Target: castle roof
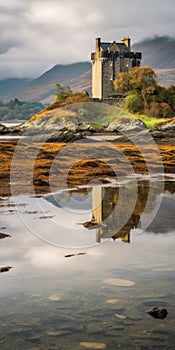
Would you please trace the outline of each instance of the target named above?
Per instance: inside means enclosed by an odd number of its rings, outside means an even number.
[[[125,44],[120,42],[118,43],[117,44],[114,40],[114,42],[110,43],[112,42],[101,42],[100,44],[103,50],[106,51],[110,50],[110,47],[115,43],[118,47],[120,52],[128,52],[129,50],[129,49]]]

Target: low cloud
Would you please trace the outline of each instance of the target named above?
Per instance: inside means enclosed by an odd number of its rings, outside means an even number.
[[[143,0],[141,3],[140,0],[117,0],[110,0],[107,2],[103,0],[90,0],[87,2],[80,0],[29,0],[9,0],[0,7],[0,30],[1,34],[0,43],[0,79],[10,76],[37,76],[54,65],[60,63],[67,63],[90,60],[90,54],[94,49],[94,43],[95,37],[100,36],[104,40],[119,40],[126,35],[130,35],[134,43],[146,37],[156,35],[173,35],[175,10],[173,0],[154,0]]]

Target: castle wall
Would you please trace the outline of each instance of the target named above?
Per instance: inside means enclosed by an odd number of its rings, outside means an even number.
[[[122,40],[125,46],[121,48],[120,44],[113,42],[113,44],[107,43],[105,44],[109,44],[108,48],[103,45],[106,43],[101,43],[100,37],[96,39],[96,51],[91,54],[92,66],[92,97],[95,99],[104,99],[112,97],[114,93],[113,81],[118,78],[118,72],[125,72],[129,71],[136,66],[140,66],[141,58],[141,53],[135,53],[130,51],[130,39],[127,37]]]
[[[93,98],[102,99],[102,62],[100,58],[101,57],[95,57],[95,59],[92,63],[92,94]]]

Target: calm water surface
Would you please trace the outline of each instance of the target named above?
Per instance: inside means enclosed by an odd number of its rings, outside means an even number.
[[[40,349],[80,350],[85,348],[100,349],[131,349],[135,350],[160,349],[175,349],[174,329],[175,325],[175,275],[174,271],[175,261],[175,183],[170,180],[165,182],[142,180],[137,183],[130,181],[120,184],[74,189],[43,197],[37,198],[24,196],[12,198],[0,198],[0,231],[12,235],[0,241],[0,266],[11,266],[12,270],[0,274],[0,347],[5,350]],[[155,319],[148,315],[147,310],[161,306],[167,308],[168,315],[164,320]]]

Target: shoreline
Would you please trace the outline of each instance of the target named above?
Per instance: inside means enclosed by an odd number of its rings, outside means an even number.
[[[175,173],[174,153],[175,153],[174,145],[157,145],[160,155],[161,164],[158,163],[156,156],[152,150],[148,148],[148,145],[144,145],[142,155],[136,145],[125,143],[105,142],[105,148],[99,148],[99,143],[90,141],[86,144],[80,143],[48,143],[42,144],[38,143],[26,144],[22,139],[18,145],[18,140],[2,142],[0,139],[0,155],[1,159],[0,176],[0,197],[11,196],[10,180],[14,179],[15,184],[13,188],[16,194],[42,195],[62,189],[66,183],[66,188],[70,188],[76,186],[85,186],[94,179],[106,184],[111,179],[115,180],[124,178],[133,174],[137,177],[146,176],[150,174],[159,176],[160,173],[168,177]],[[149,160],[151,168],[151,174],[148,168],[145,159]],[[17,149],[18,155],[15,161],[16,153]],[[130,173],[127,172],[130,168]]]

